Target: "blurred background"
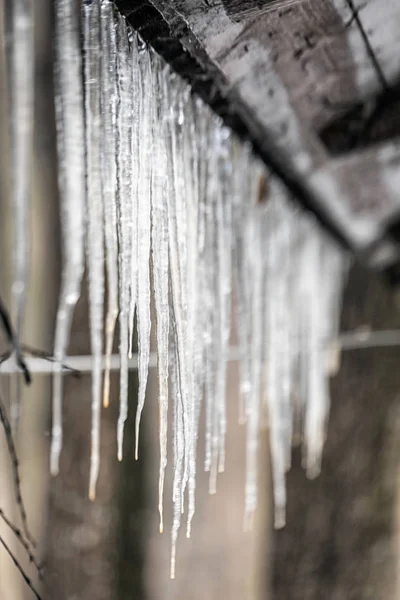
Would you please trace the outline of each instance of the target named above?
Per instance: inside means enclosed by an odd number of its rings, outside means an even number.
[[[141,434],[140,461],[134,461],[133,422],[137,390],[136,372],[130,372],[130,410],[123,463],[116,462],[116,424],[118,405],[118,374],[113,375],[110,407],[102,413],[102,440],[101,469],[96,501],[92,504],[87,497],[90,443],[90,376],[65,377],[64,427],[65,435],[59,477],[49,477],[50,377],[38,375],[23,395],[23,408],[16,439],[24,498],[31,529],[39,544],[38,552],[45,566],[44,598],[63,600],[188,600],[212,600],[223,597],[230,600],[393,599],[400,597],[399,528],[400,373],[398,347],[354,350],[342,354],[341,369],[332,382],[332,407],[321,477],[308,482],[302,469],[300,451],[294,450],[292,468],[288,475],[288,504],[287,527],[273,532],[271,517],[271,492],[267,434],[263,436],[260,451],[260,502],[253,530],[243,531],[245,460],[245,429],[238,424],[238,374],[235,362],[229,366],[227,455],[226,472],[219,477],[217,495],[208,495],[208,477],[199,466],[197,504],[191,539],[187,540],[181,531],[177,552],[177,573],[175,581],[169,580],[172,481],[168,478],[165,493],[165,534],[158,533],[158,449],[157,394],[155,372],[151,372]],[[33,208],[30,218],[32,241],[29,293],[23,339],[29,346],[51,352],[60,276],[60,248],[53,90],[51,0],[36,0],[35,135],[33,174]],[[400,329],[400,317],[395,292],[375,275],[354,266],[345,294],[341,329]],[[0,42],[0,293],[10,307],[12,230],[5,52],[7,38]],[[4,551],[0,547],[0,599],[29,600],[32,595]],[[8,450],[0,430],[0,506],[12,520],[18,521]],[[71,355],[90,353],[86,297],[84,293],[76,310],[70,346]],[[0,375],[0,390],[6,404],[15,391],[17,376]],[[36,576],[2,522],[0,534],[8,541],[34,581]],[[4,20],[4,4],[0,1],[0,19]]]

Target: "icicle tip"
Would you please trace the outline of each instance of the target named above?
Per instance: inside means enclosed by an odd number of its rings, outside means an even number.
[[[52,477],[55,477],[59,475],[59,468],[58,464],[56,465],[51,465],[50,468],[50,473]]]
[[[109,406],[110,386],[109,371],[106,371],[104,380],[103,397],[103,406],[104,408],[108,408]]]
[[[51,464],[50,467],[50,473],[52,477],[55,477],[59,475],[59,465],[57,464]]]
[[[138,434],[139,436],[138,429],[136,433],[135,450],[135,460],[137,461],[139,458],[139,443]]]
[[[158,507],[160,519],[159,526],[159,532],[162,533],[163,533],[164,529],[163,516],[163,507],[162,500],[161,500]]]
[[[286,524],[286,514],[285,507],[283,506],[276,506],[275,509],[274,524],[274,528],[277,529],[282,529]]]

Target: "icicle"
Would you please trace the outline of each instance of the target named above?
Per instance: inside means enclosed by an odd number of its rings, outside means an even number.
[[[297,222],[297,244],[292,254],[293,258],[294,280],[294,294],[295,302],[293,308],[293,312],[296,316],[296,321],[292,327],[295,333],[293,337],[297,346],[296,364],[298,381],[297,386],[298,391],[296,395],[294,406],[294,443],[301,444],[304,440],[304,420],[308,394],[309,356],[308,350],[309,324],[308,283],[308,279],[304,270],[307,266],[307,250],[308,238],[312,235],[309,220],[300,217]]]
[[[217,204],[217,217],[218,289],[219,319],[219,341],[218,360],[216,378],[216,389],[218,420],[218,471],[223,473],[225,465],[225,441],[227,424],[226,415],[226,386],[229,340],[230,340],[231,316],[232,266],[232,168],[231,145],[231,135],[228,129],[222,127],[219,132],[219,188]]]
[[[159,438],[160,448],[159,493],[160,532],[163,532],[163,495],[165,472],[167,461],[168,402],[168,356],[169,334],[169,271],[168,248],[168,210],[167,195],[169,191],[167,172],[167,164],[161,96],[162,90],[162,64],[156,53],[151,52],[154,93],[153,119],[152,123],[153,151],[154,158],[152,176],[152,227],[151,234],[154,292],[156,316],[159,396]]]
[[[135,456],[138,460],[140,418],[144,406],[147,383],[148,368],[150,349],[150,332],[151,328],[150,307],[150,268],[151,218],[152,139],[152,102],[154,102],[152,86],[151,61],[150,53],[143,43],[139,49],[140,85],[140,128],[139,133],[140,145],[139,168],[138,221],[137,253],[138,261],[138,286],[137,309],[138,333],[139,383],[138,403],[136,415],[135,432]]]
[[[189,464],[188,451],[190,444],[188,409],[188,386],[186,301],[185,248],[186,219],[184,201],[184,185],[182,156],[181,152],[183,145],[182,135],[183,115],[182,99],[180,95],[183,90],[182,82],[165,70],[163,79],[164,103],[166,117],[167,135],[168,174],[171,184],[168,200],[168,218],[171,286],[172,297],[174,364],[175,373],[174,412],[174,479],[173,488],[174,518],[172,534],[171,578],[174,574],[175,550],[182,509],[185,484],[189,476]]]
[[[124,426],[128,412],[128,380],[129,320],[132,244],[136,243],[136,239],[132,239],[132,173],[131,168],[132,120],[133,87],[132,76],[132,67],[130,59],[128,33],[125,19],[118,14],[117,27],[117,69],[118,91],[117,124],[118,133],[117,156],[118,202],[119,267],[119,284],[120,306],[119,324],[120,336],[120,408],[117,429],[118,460],[122,460]]]
[[[338,333],[337,308],[340,304],[339,296],[343,277],[343,261],[338,260],[339,256],[336,247],[317,229],[308,243],[308,259],[304,267],[303,278],[309,285],[308,360],[308,395],[305,419],[305,442],[307,475],[312,479],[320,473],[323,446],[326,433],[327,421],[329,409],[329,389],[327,372],[326,349],[326,342]]]
[[[246,470],[245,505],[245,528],[250,530],[257,503],[257,477],[258,471],[257,462],[259,431],[259,423],[261,392],[261,382],[262,376],[264,330],[263,305],[264,262],[263,255],[265,250],[262,243],[264,235],[265,221],[263,217],[264,206],[259,206],[254,208],[251,222],[249,224],[250,229],[251,247],[249,248],[250,258],[249,264],[253,281],[251,306],[252,324],[251,363],[251,378],[252,384],[249,396],[247,410]],[[256,171],[253,175],[258,175]]]
[[[84,129],[83,114],[83,95],[81,75],[81,61],[79,25],[75,2],[70,0],[58,0],[56,4],[55,26],[56,30],[56,66],[55,70],[56,92],[56,117],[59,166],[59,186],[61,205],[61,217],[63,252],[62,282],[56,321],[54,355],[56,366],[53,378],[53,418],[50,469],[52,474],[57,475],[59,468],[59,458],[62,447],[62,370],[61,363],[65,361],[74,309],[79,297],[84,266],[84,230],[85,184]]]
[[[181,393],[180,371],[178,353],[178,346],[174,345],[174,354],[171,361],[171,381],[173,404],[173,423],[174,427],[173,434],[174,443],[173,460],[174,471],[173,490],[173,502],[174,506],[173,513],[173,523],[171,533],[171,554],[170,575],[171,579],[175,579],[176,559],[176,548],[181,519],[181,504],[182,484],[184,464],[184,433],[183,410],[183,399]],[[175,327],[176,321],[173,315],[171,321]]]
[[[216,493],[219,448],[220,444],[220,409],[226,398],[219,398],[217,367],[221,358],[221,340],[222,332],[219,296],[220,282],[219,275],[220,246],[225,243],[218,237],[223,234],[222,219],[223,201],[220,197],[220,179],[221,174],[219,168],[221,146],[219,129],[222,125],[218,119],[213,118],[211,122],[210,135],[210,154],[208,158],[208,181],[206,215],[206,254],[205,258],[207,274],[206,284],[204,293],[207,315],[206,360],[205,387],[206,405],[206,431],[205,470],[210,471],[209,494]]]
[[[285,443],[282,418],[284,413],[282,386],[282,343],[285,337],[285,331],[290,331],[290,322],[284,322],[281,317],[282,311],[283,294],[282,281],[285,276],[281,263],[281,245],[282,227],[284,227],[284,218],[279,209],[279,204],[286,199],[280,195],[280,188],[278,182],[271,180],[268,202],[266,236],[268,243],[267,247],[264,251],[267,257],[266,302],[265,306],[266,316],[266,349],[267,371],[267,391],[268,413],[270,428],[270,439],[272,470],[275,517],[274,523],[276,528],[283,527],[285,522],[286,500],[285,475],[286,460]]]
[[[198,222],[196,272],[197,296],[202,295],[202,301],[198,296],[196,309],[195,358],[196,371],[195,390],[195,439],[197,443],[199,417],[204,393],[208,398],[212,398],[212,380],[206,375],[212,371],[208,367],[208,349],[212,338],[211,329],[213,323],[210,308],[209,276],[210,272],[209,260],[211,255],[210,250],[208,208],[207,193],[210,182],[209,178],[210,156],[210,134],[211,114],[207,107],[198,99],[196,103],[195,123],[196,127],[197,148],[195,152],[198,164],[197,170],[198,174],[198,193],[197,197],[198,207],[197,216]],[[206,437],[205,470],[210,470],[211,447],[211,425],[207,427]],[[188,534],[190,534],[191,521],[194,513],[194,500],[189,497]],[[206,410],[206,419],[211,415],[211,410]],[[190,492],[194,495],[194,489]],[[213,269],[213,262],[210,269]]]
[[[215,310],[217,303],[216,291],[217,287],[217,244],[216,221],[216,188],[217,184],[215,166],[215,155],[207,151],[212,155],[207,157],[208,168],[207,173],[207,184],[205,204],[205,247],[204,258],[205,264],[204,299],[204,311],[206,315],[204,324],[205,364],[205,416],[206,420],[205,435],[205,460],[204,467],[205,471],[210,471],[210,483],[209,490],[211,494],[216,492],[216,469],[211,473],[213,461],[213,438],[216,421],[216,417],[214,409],[215,403],[215,366],[218,348],[217,347],[217,316]],[[211,124],[210,131],[210,136],[207,143],[211,144],[213,129]]]
[[[19,342],[21,338],[26,299],[26,294],[30,248],[29,206],[32,186],[31,177],[31,163],[33,148],[34,75],[33,1],[31,0],[14,0],[9,7],[11,49],[9,67],[11,128],[11,143],[12,147],[11,156],[12,187],[14,218],[14,279],[12,287],[13,303],[13,308],[16,319],[16,331]]]
[[[10,91],[11,151],[12,201],[14,222],[12,304],[12,318],[15,319],[17,344],[21,344],[29,271],[30,241],[30,225],[29,221],[31,188],[31,163],[33,148],[34,74],[33,0],[15,0],[6,6],[6,16],[10,30],[10,55],[8,76]],[[21,382],[18,373],[12,381],[10,416],[13,432],[17,428],[21,410]]]
[[[232,267],[235,290],[235,308],[236,324],[240,357],[240,383],[239,406],[239,423],[244,424],[246,420],[247,410],[247,401],[251,388],[250,358],[251,314],[249,293],[251,285],[250,269],[247,264],[248,250],[251,240],[245,237],[245,233],[248,229],[247,224],[251,208],[251,192],[249,188],[250,178],[250,148],[235,142],[232,159],[233,163],[232,220],[233,250]]]
[[[93,357],[92,380],[92,424],[91,433],[92,439],[89,490],[89,499],[94,500],[100,464],[100,430],[102,390],[103,319],[104,291],[104,234],[103,203],[101,183],[101,129],[100,106],[100,4],[96,0],[89,4],[83,3],[84,80],[85,100],[87,189],[87,255],[89,282],[89,302],[91,341],[91,348]]]
[[[322,346],[321,329],[323,314],[322,297],[323,291],[319,289],[321,282],[321,272],[322,268],[321,253],[322,249],[318,235],[314,235],[308,245],[308,268],[309,272],[304,274],[309,279],[309,325],[308,337],[309,343],[308,348],[309,356],[308,393],[305,426],[305,436],[307,457],[306,462],[307,473],[310,478],[316,477],[319,473],[322,454],[325,415],[327,410],[328,396],[327,381],[324,368],[324,350]]]
[[[200,305],[199,298],[201,267],[201,259],[199,243],[200,179],[200,161],[201,151],[200,140],[198,135],[199,131],[196,126],[203,116],[203,112],[190,95],[185,106],[184,158],[185,162],[185,172],[189,175],[188,186],[192,189],[187,194],[188,223],[187,232],[188,247],[187,258],[187,346],[188,350],[187,357],[188,365],[191,365],[188,374],[188,395],[190,399],[190,446],[188,450],[188,511],[186,537],[189,538],[191,534],[191,525],[195,510],[196,466],[198,429],[202,397],[202,361],[203,357],[201,322],[199,315]]]
[[[116,186],[116,134],[117,128],[116,115],[117,99],[116,76],[116,28],[114,20],[114,4],[109,0],[102,0],[100,8],[101,12],[101,45],[102,49],[101,62],[101,80],[100,97],[102,117],[102,179],[104,210],[104,225],[106,249],[108,304],[107,309],[103,401],[105,407],[109,406],[110,382],[110,363],[116,322],[118,315],[118,248],[117,225]]]
[[[141,139],[139,136],[141,119],[140,110],[140,89],[139,42],[137,34],[133,34],[131,46],[132,58],[133,99],[132,106],[132,136],[131,157],[132,179],[132,241],[131,266],[131,277],[130,286],[131,292],[129,312],[129,347],[128,354],[131,359],[132,353],[134,333],[134,318],[137,301],[138,285],[138,225],[139,181],[139,168]]]
[[[182,326],[184,333],[183,353],[180,357],[181,379],[184,383],[182,390],[184,400],[183,405],[184,451],[184,475],[181,490],[181,512],[184,513],[184,497],[188,483],[192,476],[191,472],[193,464],[190,459],[193,442],[192,432],[194,421],[194,397],[191,384],[192,354],[188,301],[189,283],[190,279],[189,270],[189,252],[193,249],[190,242],[191,232],[195,235],[191,228],[193,216],[193,193],[191,139],[191,131],[192,121],[190,88],[181,79],[175,89],[177,93],[175,105],[177,118],[177,122],[173,132],[173,160],[178,175],[175,179],[176,194],[175,198],[176,220],[175,224],[177,236],[180,279],[180,305],[179,312],[182,319]]]

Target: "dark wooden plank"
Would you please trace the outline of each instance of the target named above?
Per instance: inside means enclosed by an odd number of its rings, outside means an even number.
[[[193,74],[192,83],[215,109],[222,108],[231,125],[238,119],[264,160],[283,178],[287,174],[291,192],[299,197],[306,208],[310,208],[331,231],[345,239],[356,253],[372,265],[381,268],[399,260],[400,252],[396,242],[387,235],[388,222],[399,219],[400,203],[392,173],[400,166],[398,131],[392,124],[399,98],[392,93],[393,110],[381,114],[379,128],[384,123],[386,134],[380,137],[359,136],[354,144],[350,133],[354,107],[359,106],[358,125],[361,130],[369,126],[369,118],[382,97],[400,79],[400,66],[394,58],[400,47],[400,4],[394,0],[378,5],[376,0],[353,3],[349,0],[289,0],[262,2],[254,0],[177,0],[148,0],[145,4],[155,6],[170,37],[181,44],[185,60],[193,61],[201,70]],[[334,123],[336,138],[347,134],[345,151],[359,167],[349,181],[350,169],[341,170],[331,160],[341,152],[341,145],[329,143],[329,134]],[[161,40],[154,23],[157,19],[153,14],[150,39],[162,54],[166,33]],[[362,172],[376,174],[373,185],[361,186],[359,177]],[[133,14],[132,4],[121,0],[119,4],[126,14]],[[191,79],[191,66],[184,73]],[[332,188],[340,191],[335,199]],[[365,202],[366,210],[357,210]]]

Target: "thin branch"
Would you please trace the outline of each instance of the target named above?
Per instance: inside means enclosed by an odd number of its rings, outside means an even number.
[[[59,362],[51,356],[51,354],[39,349],[23,344],[21,347],[24,352],[29,354],[34,357],[41,358],[50,362],[51,363],[56,364]],[[63,371],[66,371],[74,377],[76,378],[80,378],[82,374],[80,370],[70,366],[64,363],[61,363],[61,367]]]
[[[10,424],[2,398],[0,393],[0,420],[3,426],[10,455],[13,473],[16,500],[19,508],[23,529],[26,538],[33,547],[36,547],[36,543],[28,528],[26,511],[22,497],[19,470],[19,464]]]
[[[42,568],[32,553],[29,544],[25,538],[21,530],[16,527],[5,514],[3,510],[0,507],[0,517],[4,522],[7,526],[13,533],[20,543],[25,550],[30,562],[34,565],[38,573],[40,580],[43,580]]]
[[[43,600],[39,594],[36,590],[30,578],[26,574],[22,566],[14,555],[9,547],[0,535],[0,542],[1,544],[9,555],[17,569],[20,573],[25,582],[35,596],[37,600]]]
[[[23,373],[26,384],[29,385],[31,382],[31,376],[21,351],[18,340],[16,336],[12,326],[10,317],[7,310],[0,296],[0,320],[3,326],[7,339],[12,347],[15,353],[17,363],[21,369]]]
[[[352,18],[356,23],[361,35],[365,45],[368,54],[376,72],[378,78],[381,84],[384,91],[388,91],[390,87],[387,81],[377,57],[375,52],[370,42],[369,38],[361,20],[359,13],[359,9],[355,7],[353,0],[346,0],[347,4],[350,9],[352,13]]]

